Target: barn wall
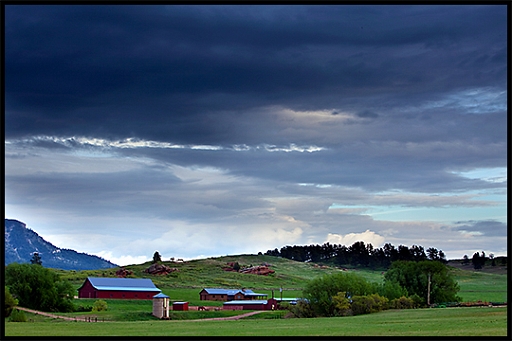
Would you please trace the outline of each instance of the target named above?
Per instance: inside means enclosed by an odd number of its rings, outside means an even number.
[[[224,305],[223,308],[223,310],[243,310],[243,306],[239,305]]]
[[[141,292],[119,291],[110,291],[106,290],[104,291],[97,291],[97,298],[114,299],[152,299],[154,295],[158,294],[158,292]]]
[[[84,284],[78,291],[78,297],[81,298],[96,298],[96,290],[88,280],[86,280]]]
[[[204,293],[200,293],[200,300],[219,301],[228,301],[228,295],[224,294],[220,295],[221,294],[215,295],[217,294],[207,294],[205,291]]]

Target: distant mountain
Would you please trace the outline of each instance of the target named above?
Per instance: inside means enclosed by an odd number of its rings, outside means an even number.
[[[31,229],[27,228],[25,224],[16,220],[5,219],[5,265],[16,262],[19,263],[30,263],[34,252],[38,252],[41,258],[43,267],[67,270],[92,270],[112,268],[118,266],[100,257],[77,252],[69,249],[61,249],[46,241]]]

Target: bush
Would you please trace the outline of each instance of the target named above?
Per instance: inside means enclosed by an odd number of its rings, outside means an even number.
[[[414,301],[414,308],[418,308],[424,306],[426,304],[424,299],[419,296],[420,295],[414,294],[409,297]]]
[[[18,300],[15,299],[11,294],[7,286],[5,286],[4,307],[4,317],[9,317],[14,307],[18,305]]]
[[[307,302],[303,300],[299,300],[296,305],[290,305],[289,308],[290,312],[292,313],[294,317],[301,318],[308,318],[315,317],[315,314],[310,304]]]
[[[13,309],[9,317],[9,322],[27,322],[27,319],[23,311],[17,310],[19,309]]]
[[[350,306],[350,302],[345,292],[339,292],[338,294],[332,297],[332,301],[334,302],[335,306],[335,310],[334,315],[337,316],[345,316],[352,315],[351,307]]]
[[[107,302],[103,300],[97,300],[99,301],[95,301],[92,308],[92,311],[106,311],[107,309]]]
[[[76,306],[74,312],[89,312],[93,310],[92,306],[87,306],[79,305],[77,308]]]
[[[389,300],[386,298],[377,294],[371,294],[373,295],[361,296],[353,296],[352,299],[351,308],[353,315],[368,314],[381,311],[387,308],[388,302]]]
[[[390,303],[390,308],[393,309],[411,309],[415,307],[415,303],[413,299],[402,296],[402,297],[395,299],[393,299]]]

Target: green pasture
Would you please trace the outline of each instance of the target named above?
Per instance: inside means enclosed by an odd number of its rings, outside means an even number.
[[[507,336],[507,308],[478,308],[453,308],[402,310],[390,310],[379,313],[349,317],[304,319],[244,319],[233,321],[183,321],[175,320],[165,321],[161,320],[130,322],[100,322],[96,323],[80,322],[59,322],[50,319],[50,322],[29,322],[23,323],[9,322],[5,323],[5,336],[31,336],[35,337],[48,336],[159,336],[321,336],[431,336],[439,337],[446,336]]]
[[[488,273],[477,271],[468,271],[456,269],[453,269],[452,272],[456,281],[457,281],[460,287],[460,290],[458,294],[465,303],[467,301],[472,302],[480,300],[490,302],[507,302],[507,275]]]
[[[192,305],[204,305],[221,306],[221,302],[205,302],[199,300],[199,292],[205,287],[236,288],[246,288],[266,294],[269,299],[274,289],[274,297],[280,297],[279,288],[283,288],[283,297],[293,298],[301,296],[302,290],[309,280],[327,274],[344,271],[335,267],[322,268],[312,263],[305,263],[277,257],[262,255],[239,255],[195,260],[180,263],[165,261],[162,263],[179,270],[167,275],[149,275],[143,271],[152,263],[146,263],[124,267],[134,273],[129,277],[140,278],[150,278],[155,284],[159,288],[174,301],[187,301]],[[503,302],[507,301],[507,274],[488,273],[484,271],[473,271],[469,268],[463,269],[452,267],[451,272],[459,284],[460,288],[458,295],[465,301],[474,301]],[[81,271],[67,271],[57,270],[61,277],[70,281],[77,290],[88,276],[101,277],[115,277],[116,268],[112,269]],[[270,268],[276,272],[272,275],[264,276],[225,271],[222,269],[230,262],[238,262],[242,267],[253,265],[270,264]],[[374,270],[362,268],[357,269],[347,268],[347,272],[354,272],[371,282],[382,282],[384,278],[384,272],[380,270]]]

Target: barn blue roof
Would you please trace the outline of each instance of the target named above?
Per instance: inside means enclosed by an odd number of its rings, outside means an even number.
[[[160,292],[161,290],[156,287],[153,282],[149,279],[125,278],[106,278],[88,277],[88,279],[91,284],[95,289],[100,290],[128,291],[147,291]]]
[[[268,302],[268,300],[234,300],[230,301],[224,302],[224,305],[248,305],[267,304]]]
[[[234,295],[240,292],[247,296],[269,296],[266,294],[258,293],[254,293],[252,290],[248,289],[243,290],[239,289],[232,289],[212,288],[204,288],[204,289],[208,294],[217,295]]]

